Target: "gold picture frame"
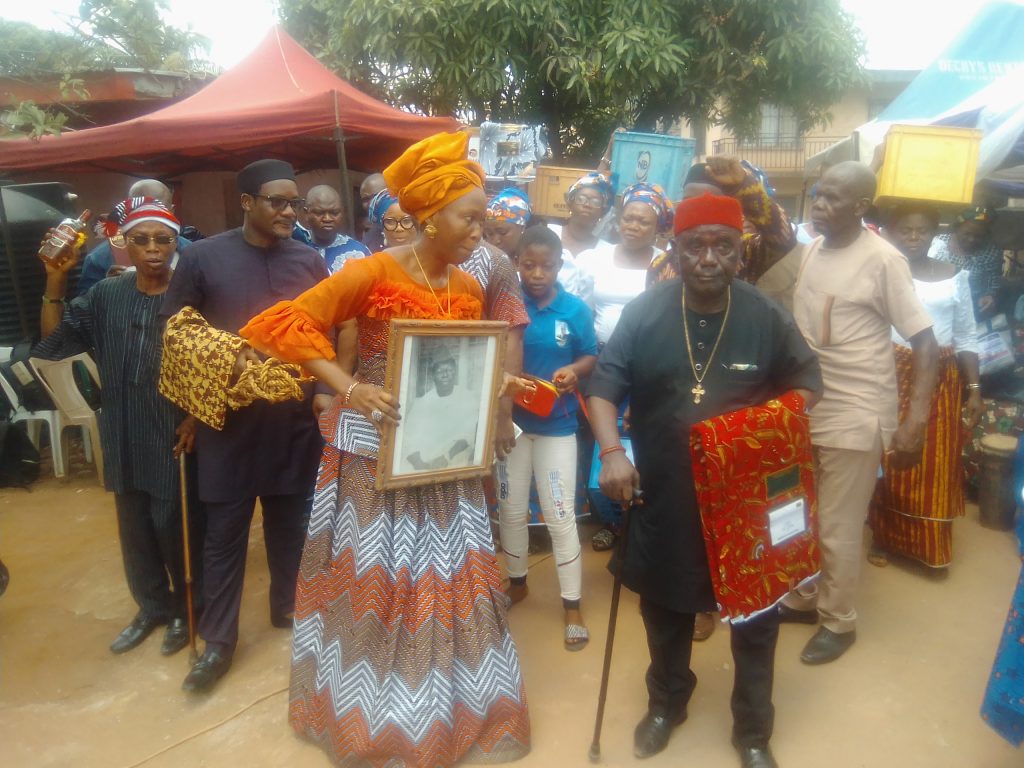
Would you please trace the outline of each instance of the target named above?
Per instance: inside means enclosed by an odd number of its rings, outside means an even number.
[[[401,419],[398,424],[388,424],[382,429],[376,483],[377,491],[439,483],[489,475],[492,466],[498,394],[501,385],[508,325],[502,321],[443,321],[396,319],[390,322],[390,334],[384,388],[397,399]]]

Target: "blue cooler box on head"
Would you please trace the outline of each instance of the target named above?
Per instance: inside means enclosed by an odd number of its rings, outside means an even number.
[[[694,159],[697,142],[693,139],[675,136],[635,132],[614,133],[612,153],[612,180],[617,194],[621,195],[624,189],[635,183],[644,182],[660,185],[674,204],[682,198],[683,180]]]

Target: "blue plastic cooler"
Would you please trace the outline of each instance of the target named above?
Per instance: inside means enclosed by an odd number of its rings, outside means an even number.
[[[617,194],[621,194],[624,189],[632,184],[642,181],[660,185],[674,203],[682,198],[683,180],[694,159],[696,146],[695,139],[676,136],[635,132],[615,133],[612,154],[612,180]]]

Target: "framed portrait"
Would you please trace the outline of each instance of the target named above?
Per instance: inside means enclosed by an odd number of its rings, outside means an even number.
[[[382,433],[376,488],[382,490],[444,482],[489,474],[493,461],[493,446],[498,392],[502,381],[507,325],[503,322],[482,321],[468,322],[396,319],[391,321],[385,388],[398,399],[400,418],[399,424],[386,426]]]

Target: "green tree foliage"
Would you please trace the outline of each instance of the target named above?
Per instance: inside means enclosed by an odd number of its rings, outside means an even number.
[[[0,74],[26,80],[60,78],[60,91],[66,99],[73,94],[86,99],[88,95],[76,73],[109,69],[114,67],[202,72],[217,71],[204,57],[209,46],[208,40],[188,30],[179,29],[164,22],[162,16],[168,9],[166,0],[81,0],[78,19],[69,19],[67,31],[43,30],[26,23],[0,20]],[[44,109],[31,101],[12,102],[11,95],[0,92],[0,104],[8,103],[2,122],[9,131],[33,137],[62,132],[72,108],[64,104]]]
[[[723,123],[741,137],[756,136],[761,103],[775,103],[793,110],[804,129],[829,122],[828,109],[848,88],[861,82],[862,39],[851,18],[835,0],[281,0],[281,13],[288,31],[330,66],[359,87],[398,106],[432,114],[456,114],[467,120],[546,122],[556,151],[595,158],[616,124],[648,130],[683,118],[700,123]]]

